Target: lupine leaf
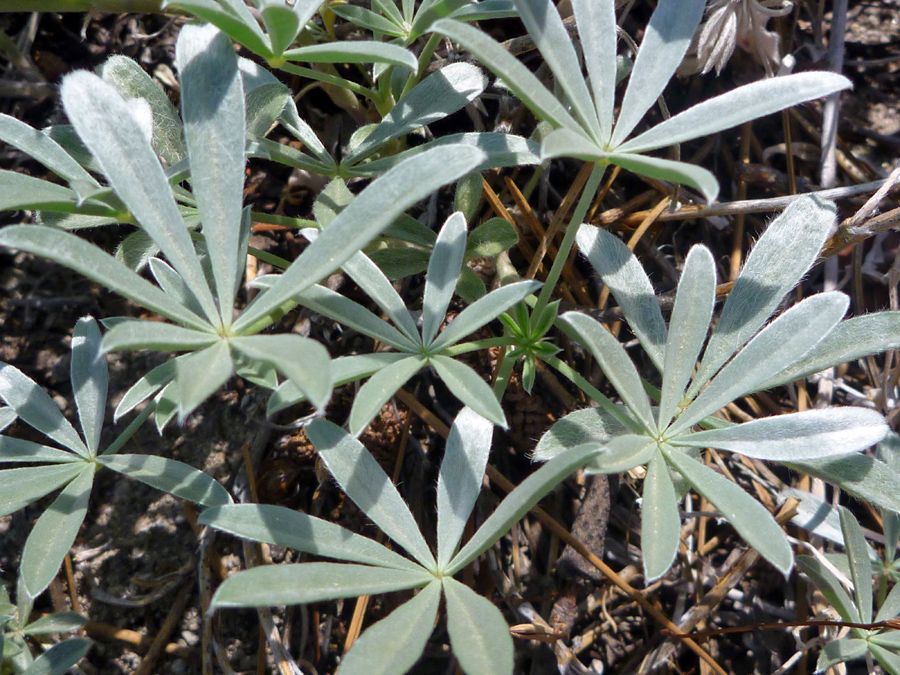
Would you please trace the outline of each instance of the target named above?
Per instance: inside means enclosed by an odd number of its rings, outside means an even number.
[[[364,429],[379,412],[384,404],[411,378],[426,364],[426,358],[418,356],[409,356],[382,368],[371,377],[358,391],[350,414],[349,429],[352,434],[357,435]]]
[[[451,577],[447,576],[442,578],[447,610],[447,628],[453,649],[461,667],[469,675],[504,675],[513,673],[513,645],[508,626],[501,612],[490,602]]]
[[[332,423],[321,420],[317,420],[306,427],[307,435],[332,475],[350,499],[386,534],[405,549],[422,565],[429,569],[434,569],[435,561],[407,505],[391,481],[368,451],[354,438]]]
[[[113,326],[103,338],[103,351],[128,350],[183,351],[201,349],[211,345],[221,339],[216,334],[206,331],[199,331],[171,324],[141,320],[125,320]]]
[[[105,416],[108,384],[108,373],[106,360],[101,351],[101,337],[96,322],[90,317],[80,319],[76,324],[72,340],[72,352],[70,369],[73,390],[79,419],[86,443],[87,448],[92,456],[97,454]]]
[[[162,457],[142,455],[115,454],[98,458],[101,464],[113,470],[180,498],[205,506],[213,506],[229,504],[233,501],[227,490],[214,479],[203,472],[181,462]]]
[[[4,470],[0,471],[0,517],[12,513],[46,495],[74,479],[84,468],[79,461],[45,466],[29,467]]]
[[[201,523],[243,538],[289,548],[313,555],[345,561],[404,570],[421,570],[418,564],[403,557],[371,539],[346,530],[338,525],[285,507],[259,504],[239,504],[220,507],[214,507],[204,510],[199,519]]]
[[[454,293],[464,258],[466,243],[466,222],[461,212],[456,212],[447,219],[438,236],[433,248],[426,277],[423,301],[422,340],[424,344],[431,344],[439,328]]]
[[[435,368],[436,373],[458,399],[479,414],[504,429],[508,428],[504,412],[492,389],[477,372],[467,365],[445,355],[435,355],[430,360],[431,365]]]
[[[650,582],[662,576],[668,571],[675,559],[680,541],[680,530],[681,522],[675,490],[662,455],[657,451],[649,462],[642,492],[641,517],[641,548],[646,580]]]

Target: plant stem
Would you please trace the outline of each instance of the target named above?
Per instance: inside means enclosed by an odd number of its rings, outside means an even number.
[[[433,54],[440,43],[441,35],[432,33],[419,55],[417,72],[411,73],[407,80],[399,97],[401,100],[421,79],[421,74],[424,74]]]
[[[565,265],[574,244],[578,229],[582,222],[598,189],[606,168],[606,164],[595,164],[573,213],[556,257],[545,281],[532,314],[534,316],[539,316],[550,300],[553,291]]]
[[[109,455],[117,453],[142,425],[146,421],[150,414],[156,408],[155,404],[149,403],[142,411],[126,428],[101,454],[104,455]]]

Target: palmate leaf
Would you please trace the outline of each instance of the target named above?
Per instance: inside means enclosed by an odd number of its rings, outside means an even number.
[[[386,534],[405,549],[427,570],[435,570],[435,560],[416,523],[407,505],[383,470],[360,442],[332,423],[322,420],[316,420],[306,427],[307,434],[329,471],[350,499]]]
[[[455,553],[482,485],[483,477],[490,451],[494,425],[469,408],[464,408],[457,416],[450,431],[438,478],[437,491],[437,560],[439,569],[445,567]]]
[[[441,69],[426,78],[405,95],[360,144],[342,161],[343,166],[355,164],[391,139],[398,138],[446,117],[462,108],[480,95],[487,84],[487,79],[479,68],[471,64],[455,63]]]
[[[587,258],[611,292],[621,308],[630,326],[655,365],[662,371],[664,364],[667,329],[652,286],[649,279],[638,261],[624,243],[610,233],[588,225],[581,225],[577,235],[578,247]]]
[[[374,374],[358,391],[350,414],[349,429],[351,434],[358,435],[380,411],[382,407],[396,392],[402,386],[427,364],[427,360],[420,356],[408,356],[384,367]]]
[[[820,560],[809,556],[798,556],[796,560],[798,568],[807,575],[844,621],[861,623],[857,608],[844,588],[834,574],[824,566]]]
[[[115,324],[103,338],[103,348],[104,352],[119,350],[191,351],[207,347],[219,341],[219,336],[209,331],[200,331],[171,324],[140,320],[125,320]]]
[[[101,336],[96,323],[90,316],[78,320],[73,333],[70,372],[74,396],[79,419],[87,448],[92,456],[97,455],[105,415],[108,384],[108,373],[106,360],[101,351]]]
[[[806,355],[842,319],[850,300],[840,292],[828,292],[811,296],[788,310],[759,333],[713,380],[709,385],[671,425],[670,438],[682,432],[735,399],[754,389],[758,382],[766,380]]]
[[[406,673],[420,657],[433,630],[440,602],[442,585],[439,580],[433,580],[414,597],[395,609],[386,617],[368,628],[354,643],[352,649],[341,659],[341,672],[347,675],[382,675]]]
[[[485,154],[474,148],[456,145],[440,147],[421,154],[401,163],[374,181],[348,206],[335,219],[280,277],[275,286],[252,302],[233,326],[235,332],[244,333],[271,312],[337,268],[364,246],[406,209],[441,186],[468,173],[485,159]]]
[[[680,540],[680,527],[681,523],[676,492],[662,454],[656,451],[649,462],[642,492],[641,517],[641,548],[646,581],[652,581],[662,576],[670,568],[676,557]]]
[[[201,523],[243,538],[290,548],[302,552],[343,561],[411,571],[421,569],[418,564],[403,557],[371,539],[359,535],[330,522],[280,506],[252,504],[240,504],[206,509],[200,516]]]
[[[122,263],[95,246],[72,234],[49,227],[30,225],[18,225],[0,229],[0,245],[25,251],[59,263],[102,285],[152,311],[181,324],[200,330],[209,330],[209,323],[141,277]]]
[[[869,648],[867,640],[859,638],[842,638],[829,642],[822,650],[816,664],[816,672],[823,672],[838,664],[858,659],[864,657]]]
[[[185,500],[206,506],[214,506],[231,503],[232,499],[227,490],[214,479],[201,471],[181,462],[162,457],[139,455],[116,454],[99,457],[99,463],[113,470]]]
[[[573,0],[572,7],[578,28],[583,55],[594,98],[594,105],[600,125],[599,141],[605,144],[610,138],[612,133],[616,76],[616,56],[617,30],[614,2],[607,0]]]
[[[0,471],[0,516],[5,516],[18,510],[55,490],[71,481],[82,472],[84,468],[80,461],[52,465],[11,469]]]
[[[92,644],[90,640],[79,638],[72,638],[54,645],[44,653],[39,656],[21,675],[63,675],[86,655]]]
[[[872,622],[873,606],[872,577],[873,568],[868,553],[868,545],[864,534],[859,524],[850,511],[841,506],[840,511],[840,522],[850,568],[850,574],[854,589],[854,598],[862,623],[868,623]]]
[[[575,116],[579,120],[581,127],[589,133],[595,144],[602,144],[606,139],[602,138],[599,122],[587,84],[583,76],[579,60],[571,41],[554,4],[545,0],[515,0],[515,6],[531,37],[549,67],[556,77],[556,81],[566,94]]]
[[[222,0],[221,4],[215,0],[163,0],[162,9],[178,9],[193,15],[215,26],[252,52],[264,58],[271,58],[275,56],[269,38],[261,29],[257,21],[243,2],[232,0]]]
[[[24,635],[44,635],[48,634],[70,632],[78,629],[85,625],[86,619],[80,614],[73,612],[59,612],[54,614],[41,617],[28,624],[22,631]]]
[[[454,396],[482,416],[504,429],[508,428],[504,412],[493,390],[476,371],[469,366],[449,357],[442,355],[435,355],[429,360],[435,371]]]
[[[396,45],[371,41],[363,41],[353,42],[343,41],[296,48],[285,51],[282,56],[289,61],[298,61],[310,63],[384,63],[404,67],[416,72],[418,65],[417,59],[411,52]]]
[[[678,288],[669,326],[662,377],[661,397],[658,412],[658,427],[664,430],[674,417],[681,402],[706,338],[715,303],[716,272],[714,262],[709,250],[701,246],[694,246],[688,254]]]
[[[8,436],[0,436],[0,463],[39,463],[49,462],[53,463],[80,462],[82,458],[78,455],[52,447]]]
[[[501,612],[493,604],[450,576],[442,578],[447,610],[447,627],[454,653],[466,675],[500,675],[513,672],[513,645],[508,626]]]
[[[91,453],[70,423],[63,416],[56,404],[45,391],[18,369],[10,365],[0,362],[0,398],[15,411],[19,418],[30,426],[69,449],[85,458],[90,457]]]
[[[764,418],[726,428],[703,431],[670,439],[670,444],[701,448],[710,447],[739,453],[749,457],[782,462],[825,458],[830,456],[854,453],[876,444],[890,431],[881,414],[871,410],[854,407],[845,407],[822,410],[812,410],[791,414]]]
[[[182,421],[197,407],[230,379],[234,366],[227,341],[221,340],[211,346],[184,356],[176,361],[174,385],[176,385],[172,393],[175,398],[179,420]]]
[[[650,108],[657,100],[681,63],[701,19],[705,5],[704,0],[661,0],[652,14],[634,63],[610,143],[614,147],[621,145],[631,133]]]
[[[238,280],[242,273],[239,257],[242,197],[245,159],[245,108],[244,93],[236,56],[230,40],[213,26],[186,25],[180,32],[176,47],[176,57],[180,70],[182,113],[186,143],[191,170],[191,186],[201,216],[204,241],[209,255],[222,320],[226,328],[230,325],[233,302]]]
[[[662,451],[668,464],[677,470],[684,477],[694,490],[710,501],[733,526],[740,536],[787,577],[793,565],[793,554],[784,533],[769,512],[761,504],[732,482],[683,452],[663,445]]]
[[[131,112],[131,108],[114,87],[91,73],[80,71],[65,77],[61,91],[64,107],[80,137],[91,150],[116,192],[137,220],[163,252],[199,301],[208,320],[216,326],[220,322],[217,310],[189,235],[177,207],[168,182],[147,137]]]
[[[900,513],[900,474],[883,462],[863,454],[852,454],[844,456],[785,463],[788,467],[803,473],[820,478],[838,487],[852,495],[885,509]]]
[[[727,360],[763,326],[785,296],[799,281],[814,262],[834,222],[835,206],[813,197],[803,197],[794,202],[772,222],[754,246],[727,300],[707,346],[703,359],[688,390],[689,397],[694,398],[703,386]],[[790,365],[786,363],[774,375]]]
[[[79,475],[63,490],[51,506],[39,517],[26,542],[22,555],[20,569],[25,588],[30,598],[34,599],[42,593],[56,576],[65,556],[73,544],[86,513],[95,471],[95,464],[89,464],[81,468]]]
[[[530,476],[506,497],[466,544],[453,558],[443,571],[446,579],[455,574],[470,563],[501,537],[526,513],[564,478],[582,466],[602,449],[596,444],[588,443],[569,449],[552,459]]]
[[[577,334],[581,343],[590,350],[628,408],[639,420],[648,434],[655,434],[657,430],[649,400],[643,388],[640,376],[631,360],[617,339],[612,336],[604,326],[589,316],[575,312],[568,312],[561,317],[561,321],[569,325]]]
[[[426,277],[423,301],[422,340],[423,344],[431,344],[440,327],[455,290],[463,262],[466,244],[466,222],[461,212],[456,212],[447,219],[438,236],[433,248]]]
[[[425,586],[434,578],[430,573],[422,569],[415,571],[337,563],[306,563],[294,564],[265,565],[231,575],[219,587],[210,604],[211,609],[230,607],[259,607],[300,604],[397,591]]]
[[[65,179],[70,183],[81,182],[95,186],[100,186],[97,182],[76,160],[48,135],[10,116],[3,114],[0,117],[0,140],[24,152],[47,168]]]

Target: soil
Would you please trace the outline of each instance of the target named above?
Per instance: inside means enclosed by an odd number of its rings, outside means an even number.
[[[87,518],[71,553],[74,587],[63,574],[38,603],[37,612],[77,609],[89,619],[94,646],[77,671],[93,675],[201,673],[202,614],[199,576],[220,580],[205,567],[211,549],[225,575],[244,566],[241,543],[220,534],[204,548],[192,525],[195,513],[179,500],[107,471],[99,473]],[[517,673],[577,672],[631,673],[664,638],[643,611],[531,515],[487,554],[468,581],[503,610],[510,625],[549,626],[558,640],[517,639]],[[303,433],[264,419],[264,401],[246,384],[234,380],[181,425],[173,424],[160,435],[150,423],[133,438],[128,451],[171,457],[203,470],[239,495],[248,493],[244,451],[251,457],[262,500],[320,514],[374,538],[375,529],[323,474]],[[0,110],[38,127],[63,122],[55,87],[71,69],[95,67],[113,53],[135,58],[174,97],[174,45],[181,19],[143,15],[0,15],[0,28],[26,45],[26,65],[0,62]],[[135,315],[139,310],[57,265],[24,254],[0,251],[0,360],[15,365],[44,387],[72,420],[73,406],[68,367],[72,330],[78,317]],[[850,2],[844,71],[856,86],[842,97],[839,136],[844,157],[837,184],[846,185],[883,178],[893,169],[900,146],[900,1]],[[640,588],[638,474],[612,480],[572,477],[541,505],[626,579]],[[361,439],[390,472],[400,462],[400,485],[425,532],[434,531],[433,494],[443,441],[435,430],[400,399],[388,405]],[[683,147],[682,154],[717,170],[723,189],[721,202],[737,198],[741,179],[751,199],[787,194],[782,121],[776,116],[754,123],[755,143],[748,166],[738,166],[739,130]],[[515,377],[504,403],[512,432],[496,435],[492,464],[516,484],[533,470],[528,453],[555,418],[585,403],[553,378],[540,374],[534,396],[526,395]],[[715,252],[721,279],[728,279],[734,256],[734,218],[721,218],[653,227],[637,249],[661,294],[672,290],[689,245],[702,241]],[[715,611],[720,625],[748,625],[809,615],[822,606],[801,583],[789,583],[762,562],[745,574]],[[333,673],[337,668],[356,603],[348,601],[274,612],[286,646],[307,673]],[[722,538],[702,559],[691,555],[664,579],[643,591],[674,620],[730,570],[745,547],[733,532],[710,521],[703,536]],[[711,640],[705,646],[729,673],[772,673],[796,652],[790,633],[753,631]],[[307,218],[320,183],[296,172],[252,162],[245,197],[258,210]],[[256,612],[220,612],[212,627],[224,662],[238,673],[257,672],[258,663],[277,673],[271,653],[262,659]],[[888,306],[887,274],[900,239],[890,233],[862,244],[865,264],[853,311],[858,314]],[[674,82],[665,95],[673,112],[761,74],[760,66],[740,51],[718,79],[712,75]],[[815,34],[829,34],[830,14],[820,20],[802,3],[798,13],[779,24],[803,69],[823,66]],[[11,584],[15,580],[22,545],[49,498],[0,520],[0,576]],[[355,123],[318,90],[301,100],[301,113],[332,147],[340,146]],[[163,358],[147,353],[114,353],[109,356],[111,391],[108,421],[121,393]],[[618,181],[597,215],[652,208],[660,194],[632,176]],[[541,182],[535,211],[545,227],[580,167],[558,162],[550,180]],[[410,393],[449,425],[459,404],[427,373],[410,385]],[[528,136],[533,122],[494,91],[486,114],[471,111],[488,130],[501,122]],[[796,120],[792,132],[800,150],[795,158],[798,186],[819,185],[815,141]],[[439,624],[415,673],[454,672],[446,630]],[[363,346],[335,336],[335,326],[295,312],[283,321],[285,331],[307,322],[315,337],[340,350]],[[251,244],[292,259],[301,244],[285,233],[257,231]],[[45,176],[45,169],[7,146],[0,149],[0,167]],[[667,672],[697,672],[697,658],[678,643]],[[389,595],[370,601],[365,626],[383,616],[403,599]],[[650,3],[637,0],[625,28],[635,35],[649,16]],[[738,252],[745,251],[764,225],[764,216],[748,216]],[[354,394],[347,388],[336,393],[328,415],[340,423]],[[85,234],[109,251],[127,232],[115,228]],[[858,365],[850,365],[843,377],[861,391],[877,386]],[[524,34],[517,22],[499,21],[486,26],[501,40]],[[488,178],[508,209],[520,217],[501,175]],[[504,493],[495,486],[484,492],[477,513],[488,514]],[[521,271],[529,265],[524,249],[539,244],[530,233],[512,259]],[[821,105],[813,104],[799,111],[815,130],[821,128]],[[175,627],[161,642],[163,653],[148,652],[148,644],[168,622]],[[851,251],[838,257],[839,278],[853,278]],[[866,197],[839,202],[841,218],[851,217]],[[821,289],[825,273],[817,269],[804,284],[806,292]],[[0,223],[25,222],[32,213],[0,213]],[[486,355],[470,361],[489,377],[494,362]],[[531,174],[523,170],[505,174],[522,189]],[[781,410],[792,406],[782,391],[767,400]],[[586,269],[575,268],[588,294],[596,298]],[[292,560],[290,551],[272,550],[274,561]],[[406,292],[421,293],[419,280],[411,280]],[[798,477],[778,474],[770,479],[796,483]],[[876,528],[869,514],[856,504],[860,517]],[[468,131],[468,116],[451,122]],[[885,212],[898,205],[889,197],[880,209]],[[11,433],[29,435],[27,427],[14,425]],[[536,52],[522,57],[536,67]],[[628,231],[627,217],[613,226]],[[735,474],[751,489],[745,474]]]

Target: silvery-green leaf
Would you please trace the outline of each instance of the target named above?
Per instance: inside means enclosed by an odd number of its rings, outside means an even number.
[[[577,334],[582,345],[587,348],[597,360],[604,373],[616,389],[626,406],[641,423],[648,433],[655,434],[657,429],[649,400],[643,388],[640,376],[627,353],[615,337],[601,324],[591,317],[577,312],[568,312],[561,317],[561,321],[572,327]]]
[[[856,407],[840,407],[831,409],[813,410],[759,419],[724,429],[717,429],[671,438],[670,442],[674,445],[703,448],[710,447],[739,453],[749,457],[779,462],[818,459],[836,455],[845,455],[862,450],[878,443],[890,431],[882,416],[873,410]]]
[[[0,436],[0,463],[39,463],[50,462],[54,463],[81,462],[83,458],[79,455],[52,447],[8,436]]]
[[[351,434],[358,435],[372,420],[380,411],[383,405],[393,397],[397,390],[401,387],[427,363],[426,358],[419,356],[409,356],[384,367],[378,370],[358,391],[350,413],[349,428]]]
[[[676,493],[664,459],[661,453],[656,451],[649,463],[643,485],[641,509],[641,548],[645,577],[648,583],[661,577],[669,570],[675,559],[680,541],[680,531],[681,523]]]
[[[437,235],[434,231],[411,216],[407,214],[402,214],[383,231],[383,236],[399,239],[401,240],[423,248],[430,249],[436,240]],[[457,195],[459,188],[459,183],[457,186]],[[468,176],[460,180],[465,180]]]
[[[219,335],[206,331],[200,331],[160,322],[140,320],[126,320],[116,324],[103,338],[103,351],[128,350],[183,351],[201,349],[219,341]]]
[[[508,428],[504,412],[492,389],[478,373],[470,367],[452,358],[442,355],[431,356],[430,362],[438,375],[454,396],[482,416],[504,429]]]
[[[96,186],[97,182],[76,160],[48,135],[11,116],[0,114],[0,140],[20,150],[69,182],[81,181]]]
[[[180,358],[186,358],[189,354],[166,362],[154,368],[148,373],[139,379],[123,396],[114,413],[114,421],[117,421],[132,410],[172,381],[175,377],[176,361]]]
[[[877,644],[872,644],[870,641],[869,646],[870,652],[889,675],[900,675],[900,656],[894,651],[886,649]]]
[[[464,529],[481,488],[485,469],[490,451],[493,434],[493,425],[470,408],[463,408],[456,418],[450,431],[438,478],[437,491],[437,530],[438,568],[443,569],[455,553],[461,539]]]
[[[803,473],[820,478],[833,484],[852,495],[876,506],[900,513],[900,475],[886,464],[871,457],[859,453],[845,456],[786,463],[788,467]]]
[[[97,454],[105,415],[108,383],[108,373],[106,360],[101,351],[101,337],[96,322],[90,317],[80,319],[76,324],[72,340],[72,352],[70,369],[73,391],[79,419],[87,448],[92,456]]]
[[[330,357],[324,346],[314,340],[294,334],[234,336],[229,341],[231,347],[250,359],[269,364],[294,383],[295,387],[300,390],[313,405],[322,410],[330,397],[333,383],[330,365]]]
[[[479,257],[494,257],[516,245],[519,240],[516,228],[503,218],[496,217],[488,220],[475,228],[469,235],[466,247],[466,258]],[[481,187],[481,178],[479,175],[479,187]]]
[[[287,60],[311,63],[384,63],[409,68],[412,72],[416,72],[418,68],[418,62],[414,55],[406,49],[393,44],[370,41],[359,41],[355,42],[342,41],[331,43],[325,43],[286,50],[283,55]]]
[[[263,138],[268,133],[288,104],[291,95],[289,89],[280,82],[276,81],[261,85],[251,90],[245,89],[245,109],[247,138]]]
[[[821,371],[829,367],[900,347],[900,312],[892,311],[880,311],[875,313],[848,318],[840,323],[802,359],[758,386],[759,391],[765,390],[800,379]]]
[[[150,310],[179,323],[202,330],[209,325],[205,320],[173,301],[165,293],[95,246],[76,236],[53,228],[33,225],[9,226],[0,231],[0,245],[19,249],[57,262],[77,272]]]
[[[416,345],[421,344],[421,338],[415,322],[406,306],[405,302],[396,291],[386,276],[371,259],[361,252],[359,252],[344,263],[343,269],[366,294],[373,301],[385,312],[403,334]]]
[[[77,193],[67,187],[12,171],[0,170],[0,210],[36,209],[69,212],[74,210],[80,202]]]
[[[270,41],[275,58],[281,55],[294,41],[303,26],[299,24],[298,17],[293,8],[285,4],[267,3],[261,6],[260,16]]]
[[[555,77],[556,81],[565,94],[582,128],[597,142],[601,142],[601,133],[597,114],[570,37],[553,3],[546,0],[514,0],[520,17],[541,54]]]
[[[429,251],[405,246],[394,246],[373,251],[368,256],[386,277],[392,282],[415,274],[423,273],[427,268],[430,258]],[[458,286],[458,293],[462,296]]]
[[[868,650],[869,646],[867,640],[859,638],[840,638],[827,643],[822,650],[816,663],[816,672],[819,673],[823,672],[838,664],[858,659],[864,657]]]
[[[211,25],[189,25],[181,29],[176,47],[176,59],[180,70],[182,115],[191,173],[191,187],[201,216],[204,239],[212,267],[220,313],[225,327],[230,325],[236,279],[243,273],[238,264],[238,252],[241,228],[242,197],[244,178],[246,131],[244,94],[236,56],[230,40]],[[286,7],[287,14],[294,14]]]
[[[765,507],[732,482],[683,452],[663,446],[662,450],[667,462],[683,476],[695,491],[708,499],[723,515],[743,539],[787,577],[793,564],[793,553],[783,531]]]
[[[632,330],[658,369],[662,371],[664,367],[665,346],[667,339],[667,330],[651,283],[639,262],[625,244],[608,232],[589,225],[583,225],[578,229],[577,240],[579,250],[583,253],[608,287],[621,308]]]
[[[696,138],[708,136],[751,120],[757,119],[800,103],[825,96],[852,87],[851,82],[843,76],[825,71],[816,71],[762,79],[745,85],[700,103],[662,122],[651,129],[617,147],[617,152],[641,153],[679,143]]]
[[[462,211],[465,217],[467,222],[471,222],[477,215],[476,211],[481,201],[483,194],[483,179],[480,172],[474,172],[462,178],[457,183],[454,195],[454,211]]]
[[[160,86],[149,76],[137,62],[125,56],[113,55],[100,66],[99,73],[105,80],[113,84],[125,98],[140,98],[146,100],[150,107],[153,121],[152,144],[155,151],[171,166],[185,157],[186,149],[183,137],[183,125],[176,109]]]
[[[471,132],[443,136],[395,155],[348,168],[346,172],[351,176],[375,177],[411,157],[434,148],[455,144],[471,145],[485,151],[485,159],[473,170],[484,171],[494,168],[541,164],[540,145],[534,141],[510,134],[495,132]]]
[[[405,161],[374,181],[335,218],[314,243],[309,246],[280,277],[278,284],[250,304],[234,325],[234,332],[242,332],[303,290],[336,269],[370,241],[402,212],[444,184],[452,181],[469,172],[485,158],[484,153],[474,148],[457,145],[443,147],[428,151]]]
[[[513,645],[507,622],[495,605],[451,577],[447,576],[442,578],[447,610],[447,629],[454,652],[460,665],[467,675],[511,675],[513,671]]]
[[[600,450],[584,467],[585,473],[589,475],[598,474],[616,474],[625,472],[648,463],[654,455],[658,444],[654,439],[647,436],[631,434],[626,434],[613,438],[602,446]]]
[[[332,423],[322,420],[316,420],[306,427],[307,436],[314,445],[329,471],[350,499],[386,534],[409,553],[428,570],[435,569],[435,560],[409,508],[385,472],[360,442]]]
[[[427,345],[431,344],[443,320],[453,295],[463,262],[466,244],[466,222],[461,212],[456,212],[448,218],[439,233],[433,248],[426,276],[423,304],[422,335],[422,342]]]
[[[405,22],[402,14],[395,4],[394,0],[373,0],[372,5],[373,8],[378,10],[398,26],[400,26]]]
[[[492,38],[478,29],[453,19],[444,19],[433,24],[431,31],[442,34],[459,43],[479,61],[500,77],[507,88],[542,119],[549,121],[557,127],[565,127],[577,132],[582,127],[567,111],[563,105],[537,78],[532,72]]]
[[[478,67],[466,63],[453,63],[428,76],[399,101],[374,129],[341,163],[348,165],[356,163],[393,138],[404,136],[415,130],[442,119],[464,107],[482,93],[487,83],[487,79]]]
[[[513,18],[517,16],[517,12],[514,4],[512,0],[481,0],[476,2],[471,2],[452,13],[451,18],[467,22],[499,18]]]
[[[707,248],[695,245],[688,254],[678,288],[675,302],[670,321],[665,355],[658,420],[659,428],[664,430],[674,417],[681,402],[706,338],[715,302],[716,272],[712,256]]]
[[[369,354],[363,354],[339,357],[331,361],[331,369],[335,387],[368,377],[389,365],[406,358],[407,354],[391,352],[377,352]],[[291,381],[287,380],[280,385],[273,393],[269,401],[266,415],[271,416],[286,408],[306,400],[306,398]]]
[[[535,281],[522,281],[503,286],[495,290],[468,306],[447,325],[430,346],[431,351],[440,351],[454,344],[466,336],[472,333],[510,308],[538,289],[541,284]]]
[[[6,406],[8,407],[0,407],[0,432],[1,432],[14,422],[17,417],[15,410],[13,408]]]
[[[657,100],[681,63],[701,19],[705,5],[705,0],[661,0],[652,14],[637,54],[610,143],[613,148],[621,145],[634,129],[649,109]]]
[[[900,631],[894,630],[887,631],[874,635],[869,638],[871,642],[886,648],[896,650],[900,649]],[[884,620],[890,618],[894,618],[895,615],[890,615],[886,614]]]
[[[849,304],[848,297],[839,292],[828,292],[809,297],[785,312],[750,341],[721,371],[704,390],[673,423],[670,429],[672,437],[684,431],[734,400],[753,390],[759,382],[766,380],[803,357],[841,320]]]
[[[150,235],[201,303],[210,322],[218,322],[218,312],[202,271],[198,258],[159,161],[124,100],[112,85],[85,71],[77,71],[65,77],[61,90],[64,107],[80,137],[91,150],[118,195],[141,225]]]
[[[80,462],[70,462],[53,465],[10,469],[0,471],[0,516],[5,516],[18,510],[55,490],[75,478],[84,468]]]
[[[634,173],[652,178],[695,188],[700,191],[708,203],[715,202],[719,193],[719,184],[714,175],[706,169],[689,163],[644,155],[627,153],[617,151],[608,156],[608,161]]]
[[[347,4],[330,7],[335,14],[361,27],[373,32],[380,33],[397,38],[406,38],[406,32],[402,27],[402,16],[398,23],[363,7]]]
[[[843,546],[844,540],[841,529],[839,512],[826,501],[809,492],[794,488],[786,487],[781,490],[778,495],[779,502],[791,497],[800,501],[795,514],[791,519],[791,523],[813,534]],[[869,546],[868,553],[873,560],[877,558],[877,553]]]
[[[80,614],[73,612],[60,612],[41,617],[28,624],[22,631],[24,635],[38,635],[69,632],[79,629],[86,623],[86,619]]]
[[[176,360],[176,375],[173,383],[177,388],[171,393],[177,397],[179,421],[183,421],[192,411],[229,380],[233,372],[233,364],[227,340],[220,340],[208,348],[193,352]]]
[[[118,454],[100,457],[99,462],[106,467],[185,500],[205,506],[215,506],[232,503],[232,499],[227,490],[214,479],[203,472],[179,461],[157,456],[143,455]]]
[[[81,468],[79,475],[63,490],[51,506],[39,517],[26,542],[22,555],[20,570],[28,595],[32,598],[38,597],[47,587],[56,576],[65,556],[73,544],[86,513],[96,466],[92,463]]]
[[[56,644],[38,657],[28,668],[23,671],[21,675],[63,675],[86,655],[92,645],[90,640],[79,638],[72,638]]]
[[[415,571],[335,563],[291,564],[265,565],[231,575],[220,585],[211,602],[211,609],[230,607],[257,607],[290,605],[391,592],[424,586],[434,579],[426,570]]]
[[[168,425],[177,415],[179,406],[178,399],[178,382],[172,381],[164,387],[154,399],[154,406],[153,410],[155,423],[159,433],[162,434],[165,429]],[[188,358],[194,356],[194,354],[188,354],[183,357]],[[177,368],[177,359],[175,364]]]
[[[321,0],[295,0],[292,6],[294,11],[298,18],[298,24],[302,27],[306,25],[315,15],[322,3]]]
[[[857,623],[861,622],[857,609],[847,592],[833,573],[824,566],[820,560],[809,556],[797,556],[796,560],[799,570],[808,576],[818,589],[839,614],[842,620]]]
[[[268,36],[263,32],[258,23],[242,0],[163,0],[162,8],[181,10],[217,27],[236,41],[263,58],[270,58],[274,56]]]
[[[506,497],[466,544],[453,558],[444,570],[445,579],[455,574],[470,563],[501,537],[544,496],[566,477],[582,466],[601,449],[594,443],[587,443],[567,450],[552,459],[527,478]]]
[[[850,511],[841,506],[840,511],[841,527],[845,543],[847,558],[850,564],[850,574],[854,589],[854,598],[862,623],[868,623],[872,622],[873,604],[872,581],[873,568],[868,555],[868,545],[864,534],[859,524]]]
[[[439,580],[434,580],[427,585],[414,597],[395,609],[386,617],[365,630],[342,659],[340,668],[343,675],[391,675],[405,673],[419,660],[433,630],[440,602],[442,585]]]
[[[600,125],[599,142],[604,143],[609,141],[612,131],[616,76],[616,59],[617,31],[614,0],[573,0],[572,7],[578,28],[584,59],[594,97],[594,106]]]
[[[300,304],[320,314],[404,352],[416,352],[420,345],[358,303],[321,285],[311,285],[296,297]]]
[[[15,411],[19,418],[30,426],[69,449],[86,458],[90,457],[91,453],[70,423],[64,418],[57,405],[45,391],[18,369],[0,361],[0,398]]]
[[[327,165],[323,164],[321,160],[309,156],[297,149],[265,138],[257,137],[249,140],[247,144],[247,156],[251,158],[259,158],[278,162],[287,166],[308,171],[315,174],[331,175],[331,168]]]
[[[814,262],[835,220],[835,206],[814,197],[800,197],[772,222],[754,246],[724,306],[696,375],[687,392],[692,398],[726,361],[763,326],[785,296],[799,281]],[[785,363],[773,376],[792,365]]]
[[[420,566],[371,539],[349,531],[336,524],[294,510],[279,506],[254,504],[239,504],[206,509],[199,518],[200,523],[243,538],[291,548],[298,551],[318,556],[363,564],[406,570],[420,570]]]
[[[608,162],[609,152],[587,137],[583,130],[573,130],[567,127],[561,127],[552,131],[544,137],[541,144],[540,155],[542,161],[562,157],[571,157],[598,163]]]
[[[629,430],[617,418],[601,408],[587,408],[569,413],[557,421],[539,440],[532,454],[533,461],[547,461],[568,449],[584,443],[593,442],[604,446],[613,438],[627,434]]]

